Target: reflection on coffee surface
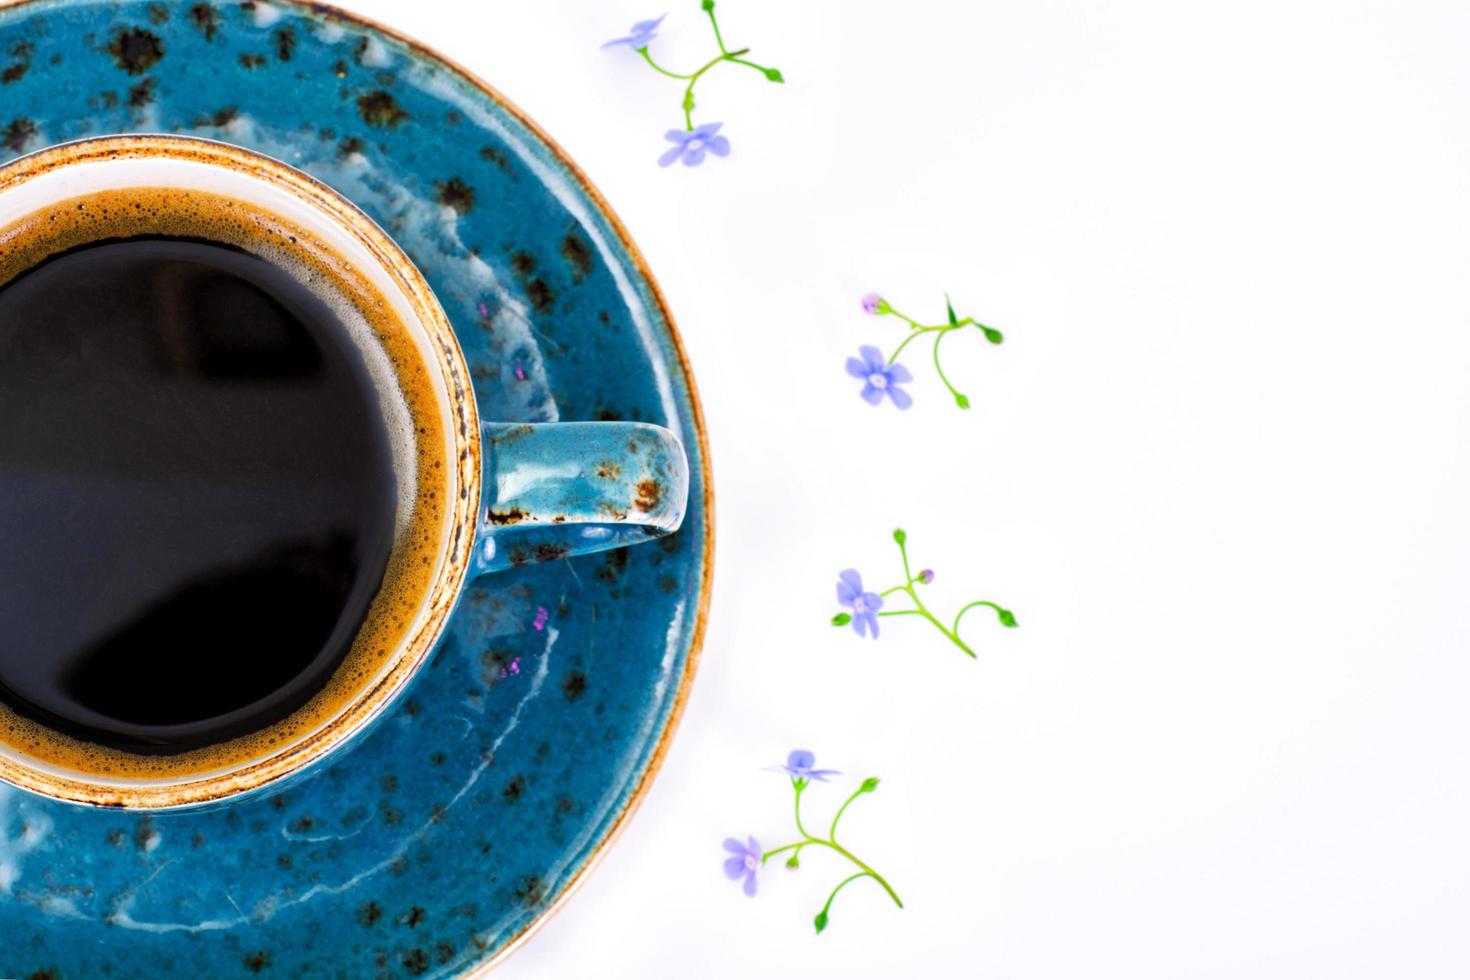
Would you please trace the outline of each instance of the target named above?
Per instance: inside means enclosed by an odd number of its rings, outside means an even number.
[[[140,238],[85,246],[52,258],[0,289],[0,535],[0,638],[0,695],[16,710],[81,738],[135,751],[188,749],[260,728],[303,704],[343,658],[382,580],[394,539],[395,478],[385,422],[362,358],[335,312],[294,277],[257,256],[209,242]]]
[[[426,370],[380,306],[369,323],[361,284],[338,279],[328,264],[297,259],[268,219],[242,205],[195,192],[111,192],[68,214],[69,233],[0,238],[0,542],[0,724],[0,742],[92,756],[89,768],[126,773],[128,756],[185,761],[184,769],[230,763],[229,740],[286,739],[310,726],[313,703],[320,715],[344,700],[397,642],[429,581],[442,513],[442,447],[414,435],[437,423]],[[169,195],[187,197],[193,219]]]

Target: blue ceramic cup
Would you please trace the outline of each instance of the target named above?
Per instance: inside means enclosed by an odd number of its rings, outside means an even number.
[[[266,226],[260,240],[286,242],[352,285],[345,290],[364,311],[396,322],[418,379],[428,377],[430,392],[420,391],[408,438],[425,441],[440,465],[420,496],[399,506],[421,509],[415,527],[429,529],[421,583],[398,639],[368,660],[355,660],[351,682],[334,676],[329,700],[319,697],[284,721],[232,743],[203,750],[196,758],[129,756],[121,751],[80,750],[58,735],[22,740],[0,723],[0,779],[58,799],[105,806],[173,809],[235,798],[303,773],[363,732],[403,690],[434,649],[466,583],[481,574],[644,542],[678,529],[685,513],[689,466],[679,440],[667,429],[631,421],[505,424],[479,419],[466,361],[444,312],[413,263],[376,224],[330,188],[279,162],[230,145],[174,136],[103,137],[46,149],[0,168],[0,241],[36,226],[48,209],[97,192],[183,191],[241,203]],[[364,358],[399,376],[404,371],[380,350],[363,350]],[[399,459],[400,497],[408,474],[402,471],[411,453]]]

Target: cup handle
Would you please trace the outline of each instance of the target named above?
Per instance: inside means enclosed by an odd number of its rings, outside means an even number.
[[[535,424],[483,424],[484,477],[470,572],[471,576],[635,544],[675,532],[681,525],[687,504],[689,477],[687,456],[678,438],[670,430],[650,424],[626,422],[574,422]]]

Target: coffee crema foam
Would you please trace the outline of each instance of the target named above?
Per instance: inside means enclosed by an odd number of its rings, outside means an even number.
[[[84,245],[143,236],[195,238],[238,247],[287,271],[334,311],[361,351],[389,431],[398,488],[396,539],[379,590],[346,656],[325,684],[303,707],[261,730],[214,745],[170,755],[141,755],[76,739],[23,716],[0,701],[0,744],[28,758],[78,775],[126,780],[186,779],[230,770],[269,758],[324,726],[365,691],[405,640],[437,577],[448,514],[448,463],[442,433],[444,424],[436,387],[420,348],[376,285],[332,249],[292,223],[255,204],[205,191],[169,188],[132,188],[100,191],[48,205],[0,229],[0,288],[49,258]]]

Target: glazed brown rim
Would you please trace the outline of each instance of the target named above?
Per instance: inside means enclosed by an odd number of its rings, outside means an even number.
[[[192,137],[138,134],[91,138],[48,147],[0,167],[0,193],[70,165],[128,159],[181,160],[235,171],[278,187],[320,211],[362,245],[404,297],[435,347],[434,364],[444,371],[450,410],[451,460],[457,460],[460,493],[452,494],[447,533],[450,547],[425,599],[420,627],[403,640],[378,677],[357,692],[336,716],[288,747],[234,769],[188,777],[159,785],[106,784],[46,771],[0,756],[0,779],[55,799],[100,806],[152,810],[188,807],[253,791],[301,771],[357,734],[389,704],[428,657],[464,584],[480,495],[480,446],[475,402],[468,394],[468,369],[448,318],[419,270],[377,224],[337,191],[280,161],[234,145]]]
[[[440,64],[466,80],[542,142],[600,212],[648,286],[651,295],[668,328],[669,339],[684,376],[701,458],[701,473],[704,483],[703,504],[705,517],[704,558],[700,584],[701,595],[685,667],[667,723],[650,758],[647,767],[624,808],[588,858],[551,904],[492,956],[470,967],[463,976],[480,977],[504,961],[555,915],[607,854],[647,795],[663,763],[685,710],[702,650],[710,605],[715,543],[713,477],[705,419],[692,368],[668,303],[643,255],[614,209],[566,152],[549,134],[493,87],[459,63],[399,31],[330,4],[305,0],[270,0],[308,12],[337,19],[396,40],[421,57]],[[40,0],[0,0],[0,10],[28,5]]]

